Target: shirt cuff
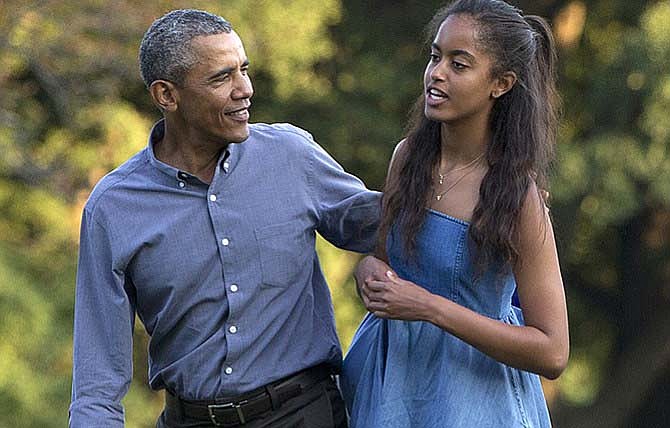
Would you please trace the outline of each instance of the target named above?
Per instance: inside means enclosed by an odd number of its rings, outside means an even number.
[[[72,402],[69,411],[69,428],[124,428],[124,410],[120,403],[104,399],[98,399],[82,398]]]

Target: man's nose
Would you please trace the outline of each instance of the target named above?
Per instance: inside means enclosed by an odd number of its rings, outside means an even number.
[[[232,94],[233,98],[240,99],[251,98],[254,92],[253,90],[253,86],[249,77],[250,76],[242,76],[238,81],[236,86]]]

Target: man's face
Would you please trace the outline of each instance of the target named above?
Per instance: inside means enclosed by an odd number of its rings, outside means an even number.
[[[191,47],[197,59],[196,64],[187,72],[183,85],[178,85],[178,113],[182,122],[192,135],[198,136],[202,142],[225,143],[238,143],[244,141],[249,135],[248,127],[250,99],[253,94],[253,89],[248,73],[248,60],[241,40],[235,32],[196,37],[191,42]]]

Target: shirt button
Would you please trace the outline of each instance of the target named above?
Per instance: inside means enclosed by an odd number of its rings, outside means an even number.
[[[230,165],[229,162],[225,162],[224,161],[223,166],[226,171],[228,169]]]
[[[230,291],[233,292],[237,292],[238,290],[238,286],[236,284],[232,284],[230,287]]]
[[[230,375],[234,372],[233,371],[232,367],[226,367],[224,371],[226,375]]]
[[[233,325],[228,328],[230,329],[228,329],[231,334],[235,334],[237,331],[237,327],[234,325]]]
[[[229,244],[229,239],[225,238],[221,240],[221,242],[223,246],[228,246]]]
[[[217,200],[217,196],[215,194],[211,194],[209,197],[210,201],[212,201],[213,202]]]
[[[178,184],[178,185],[180,188],[184,188],[185,186],[185,182],[181,181]]]

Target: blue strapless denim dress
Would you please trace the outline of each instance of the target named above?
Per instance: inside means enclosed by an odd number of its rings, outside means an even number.
[[[491,358],[452,335],[429,323],[386,320],[368,314],[360,325],[345,359],[340,383],[350,417],[351,428],[509,428],[513,427],[544,428],[552,426],[538,375],[510,367]],[[411,260],[406,257],[401,240],[394,232],[387,238],[387,252],[391,266],[400,276],[424,287],[430,291],[494,319],[513,325],[523,325],[521,311],[510,303],[516,286],[510,267],[502,272],[497,267],[481,274],[476,282],[472,257],[468,243],[468,223],[435,211],[428,211],[425,222],[417,237],[417,257]]]

